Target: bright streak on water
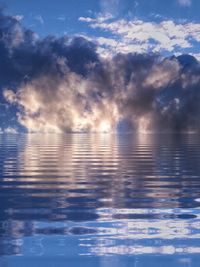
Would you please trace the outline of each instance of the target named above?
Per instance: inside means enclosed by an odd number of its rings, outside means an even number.
[[[144,135],[136,136],[129,134],[125,135],[103,134],[33,135],[0,135],[0,267],[31,266],[99,266],[103,267],[112,266],[127,266],[146,267],[169,266],[173,267],[186,266],[199,266],[200,254],[200,138],[195,135]]]

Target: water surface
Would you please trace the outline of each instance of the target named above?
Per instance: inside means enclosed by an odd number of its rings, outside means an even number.
[[[103,267],[112,266],[122,266],[147,267],[168,266],[174,267],[185,266],[199,266],[200,254],[200,138],[195,135],[137,135],[127,134],[121,135],[103,134],[33,135],[0,135],[0,267],[31,266],[99,266]]]

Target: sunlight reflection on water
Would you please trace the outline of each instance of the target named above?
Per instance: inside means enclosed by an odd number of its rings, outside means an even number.
[[[169,261],[171,266],[196,266],[200,251],[200,167],[199,163],[200,155],[200,144],[198,136],[192,135],[125,135],[103,134],[33,135],[0,135],[0,202],[0,266],[26,266],[29,259],[38,266],[44,266],[44,260],[50,260],[47,264],[51,266],[53,259],[60,260],[60,266],[66,266],[66,261],[75,266],[80,266],[86,260],[85,266],[108,266],[112,263],[116,266],[159,266],[169,266]]]

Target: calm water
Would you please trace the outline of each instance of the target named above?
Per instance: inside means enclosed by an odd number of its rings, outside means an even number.
[[[176,135],[142,135],[138,136],[128,135],[91,134],[51,135],[36,135],[0,135],[0,267],[18,266],[22,267],[35,266],[59,267],[70,266],[96,266],[107,267],[114,266],[152,267],[163,266],[178,267],[199,266],[200,258],[200,137],[193,135],[184,136]]]

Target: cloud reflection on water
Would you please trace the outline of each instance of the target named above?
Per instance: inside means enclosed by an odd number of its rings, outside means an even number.
[[[137,255],[198,255],[200,251],[199,242],[200,238],[199,181],[200,167],[198,163],[200,154],[198,139],[195,135],[191,136],[143,135],[135,136],[131,135],[87,134],[55,135],[36,135],[2,135],[0,140],[1,154],[0,160],[1,168],[0,194],[1,202],[0,215],[1,255],[43,256],[62,255],[66,257],[79,255],[91,255],[95,256],[118,255],[130,256]]]

